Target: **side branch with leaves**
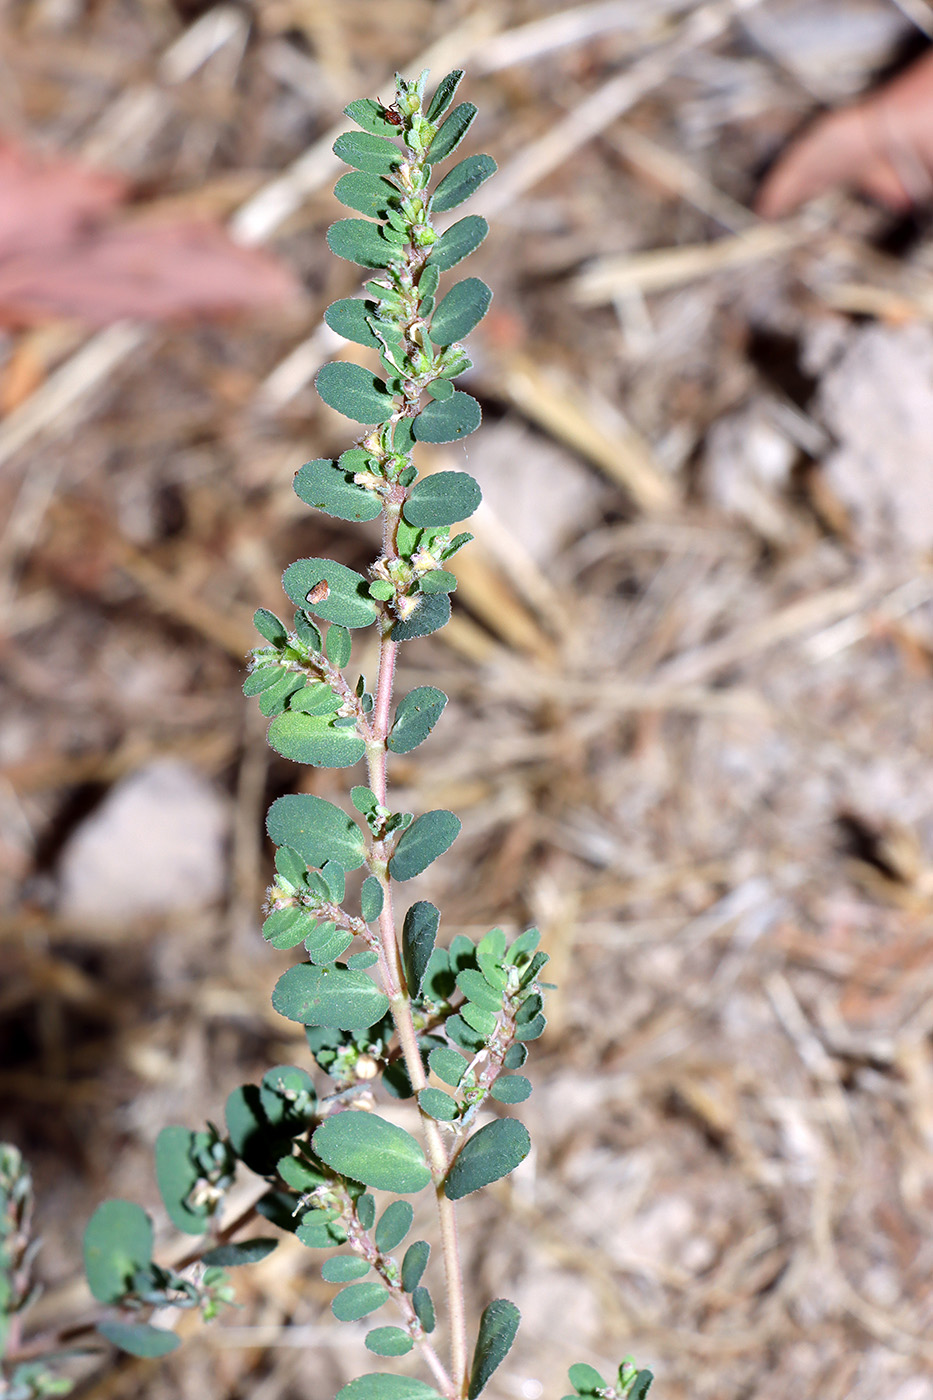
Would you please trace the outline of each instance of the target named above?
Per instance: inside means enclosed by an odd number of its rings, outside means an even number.
[[[259,1260],[276,1247],[275,1238],[234,1238],[260,1216],[326,1256],[321,1276],[342,1286],[331,1305],[336,1319],[355,1321],[386,1310],[366,1336],[367,1349],[381,1358],[418,1352],[430,1381],[391,1371],[373,1371],[344,1385],[337,1400],[476,1400],[507,1354],[518,1330],[519,1310],[505,1298],[488,1301],[475,1325],[467,1318],[456,1219],[457,1201],[514,1171],[531,1150],[528,1130],[508,1110],[528,1097],[533,1086],[519,1071],[545,1026],[541,974],[547,959],[532,928],[511,940],[497,927],[476,943],[461,934],[439,945],[440,911],[422,899],[397,912],[396,887],[419,875],[454,843],[461,823],[450,811],[395,812],[387,785],[387,759],[416,749],[439,721],[448,698],[433,686],[420,686],[395,702],[393,692],[398,648],[445,625],[457,579],[446,564],[472,537],[450,530],[477,510],[480,488],[465,471],[442,471],[419,479],[412,452],[418,442],[454,443],[480,426],[480,406],[452,383],[471,364],[461,342],[486,314],[492,294],[479,278],[465,278],[439,297],[439,279],[480,245],[488,230],[484,218],[468,214],[439,234],[431,220],[467,200],[497,168],[487,154],[463,158],[431,188],[433,169],[456,151],[477,114],[472,103],[453,104],[461,72],[444,77],[425,108],[425,73],[412,82],[399,77],[393,105],[358,100],[345,110],[361,130],[340,136],[334,150],[352,168],[336,185],[337,198],[364,217],[339,220],[326,236],[335,254],[375,271],[362,297],[337,301],[325,314],[333,330],[378,354],[384,377],[346,361],[323,366],[316,385],[323,400],[366,430],[337,460],[317,459],[299,469],[293,485],[302,502],[347,522],[382,521],[382,549],[365,576],[329,558],[302,558],[285,570],[283,588],[296,609],[291,626],[262,608],[254,619],[265,643],[252,653],[245,688],[270,720],[269,743],[282,756],[313,767],[348,768],[365,761],[368,781],[348,791],[354,814],[313,794],[286,795],[273,803],[266,824],[277,854],[262,935],[277,950],[303,949],[305,957],[282,972],[272,996],[276,1011],[304,1027],[311,1058],[331,1082],[324,1094],[306,1069],[282,1065],[230,1094],[224,1130],[165,1127],[155,1146],[158,1185],[172,1223],[201,1241],[181,1266],[166,1270],[152,1262],[153,1224],[139,1205],[105,1201],[88,1224],[84,1250],[90,1290],[109,1311],[96,1327],[111,1343],[137,1355],[154,1356],[173,1350],[178,1338],[145,1318],[157,1306],[200,1307],[208,1318],[231,1298],[227,1269]],[[435,1201],[448,1348],[443,1358],[432,1343],[437,1313],[430,1242],[417,1238],[399,1253],[415,1219],[410,1197],[424,1191]],[[626,1358],[612,1383],[583,1363],[570,1368],[576,1396],[642,1400],[652,1379]],[[222,1204],[241,1164],[266,1182],[254,1209],[222,1229]],[[379,666],[373,687],[349,671],[355,631],[378,631]],[[377,1080],[387,1095],[413,1103],[418,1135],[377,1111]],[[359,871],[363,880],[348,897],[347,876]]]

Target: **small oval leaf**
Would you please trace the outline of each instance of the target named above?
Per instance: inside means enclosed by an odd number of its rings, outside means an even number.
[[[352,729],[334,726],[329,718],[297,712],[287,712],[274,719],[268,731],[267,740],[271,748],[286,758],[296,762],[324,768],[345,768],[359,762],[365,754],[365,741]]]
[[[283,576],[283,587],[295,605],[325,619],[353,629],[371,625],[375,620],[377,612],[376,606],[368,594],[368,583],[360,574],[335,561],[321,558],[307,558],[296,561],[287,568]]]
[[[341,1389],[335,1400],[443,1400],[434,1388],[415,1378],[399,1376],[392,1373],[371,1373],[357,1378]]]
[[[360,522],[372,520],[382,512],[382,503],[377,495],[354,483],[351,475],[341,470],[337,463],[327,459],[317,459],[303,465],[296,474],[293,483],[296,495],[306,504],[342,520]],[[353,305],[364,305],[354,301]]]
[[[430,333],[433,343],[444,346],[465,339],[486,315],[492,298],[492,291],[480,278],[469,278],[455,284],[445,296],[435,310],[430,326]]]
[[[394,406],[392,398],[382,380],[358,364],[342,361],[333,361],[321,367],[316,379],[316,387],[319,395],[328,405],[354,421],[364,424],[373,424],[387,421],[391,416]]]
[[[403,508],[404,517],[410,524],[420,527],[441,527],[456,523],[467,518],[475,512],[482,500],[480,487],[473,477],[466,472],[454,471],[441,471],[416,481]],[[447,400],[437,406],[443,408],[453,400]]]
[[[393,626],[391,635],[393,640],[399,642],[409,641],[429,635],[443,627],[450,620],[451,606],[449,597],[446,593],[418,595],[414,600],[415,606],[403,621],[396,622]]]
[[[312,1137],[314,1150],[321,1159],[339,1173],[365,1185],[405,1195],[419,1191],[430,1183],[431,1175],[420,1144],[408,1132],[373,1113],[351,1110],[336,1114],[322,1122]]]
[[[413,1208],[408,1201],[395,1201],[390,1204],[383,1213],[377,1225],[374,1238],[377,1249],[383,1253],[388,1253],[399,1245],[408,1233],[413,1221]]]
[[[346,1321],[357,1321],[382,1306],[389,1296],[388,1290],[381,1284],[373,1281],[350,1284],[333,1299],[331,1306],[334,1316],[339,1320]]]
[[[131,1277],[136,1271],[144,1269],[152,1262],[153,1228],[151,1219],[139,1205],[129,1201],[114,1199],[103,1202],[93,1213],[84,1233],[84,1264],[90,1290],[97,1300],[104,1303],[116,1302],[126,1293]]]
[[[521,1320],[518,1308],[509,1300],[497,1299],[487,1305],[482,1314],[474,1355],[468,1392],[468,1400],[477,1400],[494,1372],[505,1358],[512,1346]]]
[[[264,1259],[274,1251],[278,1244],[278,1240],[271,1238],[256,1238],[248,1241],[222,1244],[210,1250],[202,1256],[202,1262],[208,1265],[228,1268],[257,1263]]]
[[[485,1125],[466,1142],[450,1168],[445,1185],[445,1194],[452,1200],[457,1200],[509,1174],[526,1158],[531,1146],[530,1137],[524,1125],[516,1119],[504,1118]]]
[[[400,192],[390,181],[380,176],[360,171],[352,171],[340,177],[334,188],[334,194],[341,203],[373,219],[384,219],[389,209],[398,203]]]
[[[278,846],[288,846],[310,865],[319,868],[329,860],[334,860],[346,871],[356,870],[364,861],[366,849],[362,831],[353,819],[333,804],[312,794],[288,794],[274,801],[268,812],[266,826],[271,840]]]
[[[396,167],[402,163],[404,157],[399,147],[385,137],[369,132],[354,132],[345,133],[338,137],[333,146],[334,153],[347,164],[361,170],[380,175],[390,175]]]
[[[448,228],[433,246],[428,261],[440,271],[449,270],[458,264],[479,247],[489,232],[487,221],[479,215],[468,215]]]
[[[389,1009],[389,1000],[365,973],[344,968],[301,963],[288,969],[279,979],[273,991],[272,1002],[274,1009],[290,1020],[306,1025],[334,1027],[347,1030],[364,1029],[380,1021]]]
[[[389,872],[391,877],[400,881],[408,880],[421,873],[453,844],[461,828],[460,820],[451,812],[444,810],[435,810],[418,817],[407,830],[402,833],[389,864]]]
[[[440,916],[438,909],[428,901],[417,901],[406,913],[403,924],[402,937],[403,958],[409,993],[414,996],[419,995],[435,944]]]
[[[180,1338],[173,1332],[144,1323],[125,1323],[114,1320],[103,1320],[98,1325],[97,1329],[104,1337],[121,1350],[137,1357],[150,1359],[164,1356],[176,1350],[180,1344]]]
[[[374,1329],[366,1335],[365,1344],[368,1350],[377,1355],[384,1356],[402,1356],[411,1350],[414,1344],[410,1335],[400,1327],[388,1326]]]
[[[404,1291],[411,1293],[419,1284],[426,1268],[430,1254],[430,1244],[422,1239],[412,1243],[407,1250],[403,1259],[401,1271],[401,1283]]]
[[[431,686],[421,686],[413,690],[400,701],[396,710],[395,718],[387,740],[387,748],[393,753],[408,753],[417,747],[428,737],[441,715],[447,703],[447,696],[443,691]]]
[[[487,154],[477,154],[468,157],[459,163],[447,174],[434,191],[431,207],[433,212],[445,212],[464,202],[473,195],[480,186],[497,171],[497,163]]]
[[[433,166],[447,158],[459,146],[478,113],[474,104],[467,102],[458,105],[437,132],[429,148],[429,159]]]
[[[380,226],[365,219],[343,219],[337,221],[328,229],[326,238],[332,252],[343,259],[360,266],[370,268],[386,268],[400,257],[402,251],[398,245],[389,241],[383,234]]]
[[[432,443],[444,443],[459,440],[477,430],[482,422],[482,413],[479,403],[472,396],[461,391],[456,391],[447,398],[427,403],[414,421],[413,432],[418,441]],[[462,517],[453,516],[454,520]]]

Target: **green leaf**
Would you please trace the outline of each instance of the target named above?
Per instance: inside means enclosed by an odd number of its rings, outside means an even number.
[[[141,1207],[130,1201],[114,1199],[103,1202],[93,1213],[84,1233],[84,1264],[89,1287],[94,1297],[102,1303],[116,1302],[125,1294],[133,1274],[148,1267],[152,1260],[153,1228],[151,1219]]]
[[[479,971],[475,969],[468,968],[459,972],[457,978],[458,987],[470,1001],[487,1010],[494,1013],[502,1010],[502,996],[491,987]]]
[[[420,1285],[412,1291],[412,1304],[425,1332],[429,1334],[433,1332],[436,1324],[435,1309],[430,1293],[426,1287]]]
[[[434,810],[417,818],[407,830],[402,833],[389,864],[390,877],[400,881],[408,880],[421,873],[453,844],[461,828],[460,820],[453,813],[443,810]]]
[[[293,712],[329,716],[335,714],[342,704],[342,698],[323,682],[311,682],[299,692],[289,698],[289,709]]]
[[[416,996],[420,993],[435,944],[441,914],[434,905],[426,901],[416,901],[405,914],[402,932],[402,950],[406,979],[410,994]]]
[[[355,1255],[338,1255],[324,1261],[321,1268],[321,1273],[324,1280],[333,1283],[343,1283],[360,1279],[369,1272],[370,1266],[366,1260]]]
[[[340,178],[334,188],[334,194],[346,206],[373,219],[385,219],[390,209],[398,206],[400,191],[390,182],[382,177],[358,171],[351,171]]]
[[[266,825],[269,836],[276,845],[290,847],[310,866],[320,867],[328,860],[335,860],[347,871],[355,870],[364,862],[366,851],[363,834],[356,822],[333,804],[312,794],[288,794],[277,799],[269,809]]]
[[[108,1319],[100,1322],[96,1328],[103,1336],[122,1351],[141,1358],[156,1358],[164,1356],[176,1350],[180,1344],[180,1338],[173,1332],[144,1323],[126,1323]]]
[[[332,303],[324,312],[324,320],[331,329],[348,340],[370,348],[381,349],[381,343],[369,324],[369,320],[374,318],[376,313],[374,305],[359,298],[346,298]]]
[[[444,570],[433,570],[420,578],[420,588],[422,593],[427,594],[452,592],[456,589],[458,582],[456,575]]]
[[[314,1150],[321,1159],[339,1173],[372,1188],[387,1190],[403,1196],[419,1191],[430,1183],[431,1177],[421,1146],[408,1132],[373,1113],[350,1110],[333,1115],[322,1122],[313,1135]]]
[[[384,905],[384,892],[379,880],[373,876],[369,876],[363,883],[360,893],[361,913],[364,922],[371,923],[378,919]]]
[[[517,1069],[522,1067],[526,1061],[528,1054],[527,1047],[523,1044],[513,1044],[507,1051],[503,1059],[503,1066],[507,1069]]]
[[[373,99],[361,99],[351,102],[344,110],[345,114],[365,130],[374,134],[390,136],[398,136],[398,127],[386,119],[382,114],[384,109],[380,103]]]
[[[349,1321],[359,1320],[382,1306],[389,1296],[388,1290],[381,1284],[374,1281],[351,1284],[340,1292],[332,1301],[331,1308],[334,1315],[338,1320]]]
[[[305,947],[312,962],[322,966],[331,963],[349,947],[353,940],[353,935],[345,930],[337,928],[332,922],[322,921],[316,924],[305,940]]]
[[[316,387],[320,396],[325,402],[348,418],[363,424],[382,423],[390,418],[394,408],[393,400],[382,380],[358,364],[341,361],[332,361],[322,367],[317,376]]]
[[[334,1210],[313,1210],[306,1213],[295,1231],[296,1236],[302,1244],[309,1248],[331,1249],[346,1242],[347,1237],[346,1232],[338,1220],[338,1212]]]
[[[278,980],[272,994],[273,1008],[288,1019],[305,1025],[326,1026],[349,1030],[368,1028],[382,1018],[390,1008],[388,999],[365,973],[343,968],[302,963],[289,968]]]
[[[481,185],[497,171],[497,164],[489,155],[477,154],[468,157],[455,166],[435,189],[431,203],[432,213],[445,212],[463,203],[475,193]]]
[[[431,1247],[427,1241],[419,1240],[412,1243],[406,1251],[401,1268],[401,1286],[405,1292],[412,1293],[419,1284],[426,1268],[429,1259]]]
[[[433,246],[428,261],[442,271],[449,270],[458,264],[479,247],[487,235],[489,230],[485,219],[476,215],[468,215],[448,228]]]
[[[461,1016],[456,1014],[448,1017],[445,1023],[445,1030],[448,1035],[457,1045],[473,1054],[484,1046],[485,1038],[470,1027]]]
[[[382,512],[382,503],[378,496],[354,483],[351,476],[344,471],[333,460],[317,459],[302,465],[294,479],[294,489],[298,497],[307,504],[341,520],[360,522],[376,518]]]
[[[277,1246],[278,1240],[271,1238],[256,1238],[247,1241],[222,1244],[210,1250],[202,1256],[202,1262],[210,1266],[217,1266],[226,1268],[258,1263],[272,1253]]]
[[[509,1174],[526,1158],[531,1146],[529,1134],[524,1125],[516,1119],[504,1118],[485,1125],[465,1143],[449,1170],[445,1185],[445,1194],[452,1200],[457,1200]]]
[[[409,753],[427,738],[440,717],[447,703],[447,695],[433,686],[421,686],[413,690],[401,700],[396,710],[395,718],[387,740],[387,748],[394,753]],[[445,473],[445,475],[460,475],[457,473]]]
[[[497,1023],[496,1015],[468,1001],[460,1007],[460,1015],[466,1023],[479,1033],[484,1039],[488,1039],[496,1029]]]
[[[350,660],[352,644],[350,633],[346,628],[338,624],[332,624],[329,628],[325,640],[325,655],[332,665],[338,669],[346,666]]]
[[[353,969],[357,969],[362,970],[374,966],[378,963],[378,955],[374,952],[368,949],[352,955],[347,960],[347,966]]]
[[[275,646],[283,647],[287,640],[287,630],[284,625],[276,615],[267,609],[259,607],[254,614],[253,621],[254,626],[266,640]]]
[[[364,1230],[371,1230],[375,1222],[376,1209],[374,1197],[368,1192],[359,1197],[356,1208],[358,1220]]]
[[[243,685],[243,692],[245,696],[249,697],[259,694],[282,678],[283,668],[277,664],[268,664],[257,668],[249,673]]]
[[[477,113],[475,105],[468,102],[458,105],[440,128],[429,148],[429,158],[432,164],[436,164],[450,155],[460,144],[473,122]]]
[[[459,1087],[468,1063],[459,1052],[447,1046],[439,1046],[432,1050],[429,1056],[429,1065],[434,1074],[446,1084],[452,1087]]]
[[[445,296],[435,310],[430,326],[431,339],[435,344],[446,346],[466,338],[485,316],[491,303],[492,291],[480,278],[468,278],[455,284]]]
[[[419,527],[443,527],[463,520],[475,512],[482,499],[480,487],[473,477],[466,472],[454,471],[439,471],[416,482],[403,508],[404,518],[412,525]],[[436,405],[443,410],[452,400]],[[470,396],[454,394],[453,398],[467,398]],[[422,417],[434,405],[429,405],[422,413]]]
[[[653,1373],[647,1369],[640,1369],[626,1394],[626,1400],[643,1400],[648,1394],[654,1379]]]
[[[388,1326],[371,1330],[365,1337],[365,1345],[372,1353],[382,1356],[402,1356],[411,1350],[414,1344],[410,1335],[400,1327]]]
[[[393,626],[391,635],[393,640],[399,642],[409,641],[429,635],[443,627],[450,620],[451,608],[449,597],[446,593],[416,595],[414,608],[403,621],[397,621]]]
[[[443,1400],[434,1388],[419,1380],[390,1373],[371,1373],[357,1378],[341,1389],[334,1400]]]
[[[280,951],[288,950],[299,945],[313,930],[316,918],[307,910],[296,905],[275,910],[265,920],[262,927],[262,936],[272,947]]]
[[[271,1176],[277,1168],[278,1160],[294,1138],[306,1128],[306,1119],[295,1122],[284,1121],[284,1102],[277,1108],[271,1100],[265,1103],[259,1086],[247,1084],[232,1090],[225,1104],[225,1120],[232,1148],[249,1168],[260,1175]],[[199,1229],[192,1233],[203,1233],[206,1223],[202,1219]]]
[[[283,576],[283,587],[296,606],[306,609],[327,620],[351,628],[370,626],[377,616],[376,606],[369,597],[367,581],[359,574],[336,561],[320,558],[310,558],[296,561],[287,568]],[[314,601],[309,601],[309,593]]]
[[[479,403],[470,395],[457,390],[449,398],[428,402],[414,421],[414,432],[418,442],[445,443],[459,440],[477,430],[482,422],[482,413]],[[465,517],[454,515],[451,520],[456,521]],[[453,473],[438,473],[435,475],[453,475]]]
[[[399,1245],[408,1233],[413,1221],[413,1208],[408,1201],[395,1201],[390,1204],[383,1213],[376,1228],[374,1239],[376,1247],[383,1254],[388,1253]]]
[[[539,1013],[530,1022],[516,1026],[515,1036],[516,1040],[524,1042],[539,1038],[546,1028],[546,1018]]]
[[[394,170],[404,159],[402,151],[392,141],[373,133],[348,132],[338,137],[333,147],[334,152],[341,160],[357,169],[379,175],[391,175]]]
[[[455,391],[452,382],[448,379],[440,378],[426,385],[426,390],[431,399],[442,400],[451,397]]]
[[[296,888],[301,887],[304,883],[307,870],[306,864],[299,854],[286,846],[276,849],[274,861],[276,872],[287,882]]]
[[[532,1083],[526,1078],[519,1075],[508,1075],[499,1078],[492,1087],[491,1092],[492,1098],[504,1104],[515,1104],[525,1101],[530,1095],[532,1091]]]
[[[362,759],[365,753],[365,741],[352,729],[334,726],[330,719],[297,712],[287,712],[274,719],[268,731],[267,740],[271,748],[286,758],[296,762],[324,768],[345,768],[353,765]]]
[[[482,1314],[474,1355],[468,1392],[468,1400],[475,1400],[485,1388],[492,1375],[507,1355],[515,1339],[520,1322],[520,1312],[513,1302],[497,1298],[487,1305]]]
[[[459,1115],[459,1108],[455,1099],[444,1091],[429,1086],[418,1093],[419,1104],[426,1114],[432,1118],[441,1121],[455,1121]]]
[[[279,1159],[276,1169],[280,1177],[293,1189],[303,1194],[313,1190],[324,1183],[326,1178],[309,1163],[305,1158],[293,1156],[289,1154]]]
[[[386,268],[399,259],[401,252],[399,246],[388,239],[383,232],[381,226],[364,219],[341,219],[331,225],[326,235],[328,244],[332,252],[343,259],[360,266],[370,268]]]
[[[186,1202],[201,1173],[192,1158],[195,1134],[184,1126],[167,1126],[160,1131],[155,1144],[155,1164],[158,1187],[168,1215],[177,1228],[189,1234],[200,1235],[206,1231],[210,1212],[206,1209],[192,1210]]]
[[[607,1388],[607,1383],[596,1369],[586,1363],[576,1363],[569,1368],[568,1375],[571,1382],[579,1393],[583,1395],[595,1394],[597,1390]]]
[[[427,121],[436,125],[440,118],[448,108],[464,75],[464,70],[453,70],[440,80],[425,113]]]

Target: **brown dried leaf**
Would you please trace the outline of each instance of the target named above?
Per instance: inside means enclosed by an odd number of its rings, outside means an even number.
[[[112,214],[129,192],[122,178],[89,170],[69,160],[45,160],[8,143],[0,146],[0,325],[23,327],[65,317],[98,326],[126,318],[142,320],[190,320],[285,303],[300,296],[300,287],[292,273],[268,253],[236,244],[219,224],[206,220],[148,221],[114,224]]]
[[[857,189],[896,212],[905,212],[915,205],[929,203],[933,194],[933,53],[929,53],[894,80],[860,103],[817,119],[800,140],[794,142],[766,179],[757,198],[757,212],[768,219],[789,215],[810,199],[838,186]]]

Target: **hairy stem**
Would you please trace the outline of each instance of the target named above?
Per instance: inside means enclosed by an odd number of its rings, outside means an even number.
[[[449,1154],[436,1121],[421,1111],[421,1118],[434,1183],[445,1275],[450,1335],[451,1371],[453,1378],[452,1400],[458,1400],[465,1394],[467,1377],[466,1317],[463,1278],[454,1205],[444,1194],[444,1183],[449,1163]],[[388,842],[376,843],[374,854],[383,864],[384,903],[378,920],[380,969],[408,1074],[416,1094],[428,1084],[418,1044],[395,919],[392,883],[387,872]],[[367,749],[369,784],[381,806],[387,806],[386,744],[394,681],[397,646],[385,633],[381,640],[378,680],[372,722],[372,740]]]

